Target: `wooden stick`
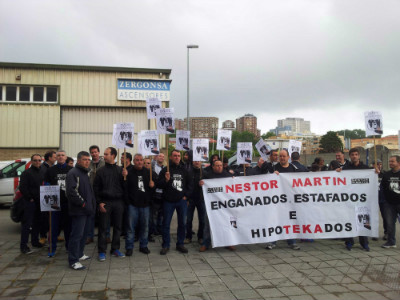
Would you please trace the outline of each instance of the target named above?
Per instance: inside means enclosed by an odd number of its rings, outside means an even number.
[[[50,251],[48,252],[52,253],[52,231],[51,227],[52,229],[52,224],[51,219],[52,213],[53,212],[49,211],[49,247]]]
[[[202,178],[202,165],[200,162],[200,181]]]
[[[245,164],[243,164],[244,176],[246,176],[246,169]]]
[[[116,165],[119,165],[120,151],[119,147],[117,150],[117,160]]]
[[[375,134],[374,137],[374,163],[375,161],[374,166],[376,170],[377,168],[377,158],[376,147]]]
[[[167,146],[166,144],[167,152],[167,172],[169,172],[169,136],[167,133],[166,139],[167,143],[166,142]]]
[[[224,150],[222,150],[221,160],[223,164],[224,154]]]
[[[126,170],[126,149],[124,146],[124,170]],[[124,175],[124,181],[126,181],[126,175]]]
[[[150,168],[150,181],[152,181],[152,162],[153,158],[154,157],[150,156],[151,163]]]

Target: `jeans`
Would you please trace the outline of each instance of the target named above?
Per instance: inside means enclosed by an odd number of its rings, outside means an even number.
[[[396,234],[396,222],[397,216],[400,212],[400,204],[391,204],[387,202],[384,205],[384,220],[386,221],[387,231],[388,237],[387,242],[391,244],[391,245],[395,245],[396,243],[395,232]]]
[[[40,207],[34,202],[27,200],[22,200],[25,201],[25,207],[23,217],[21,221],[21,234],[20,249],[22,250],[27,247],[27,244],[29,240],[30,229],[32,228],[31,235],[31,240],[32,244],[39,244],[39,237],[40,215]]]
[[[163,213],[163,204],[158,202],[155,201],[157,200],[153,200],[153,202],[150,208],[150,215],[151,213],[150,220],[149,231],[150,235],[153,234],[160,234],[162,233]]]
[[[79,258],[84,255],[84,249],[86,241],[88,231],[89,231],[90,220],[92,216],[88,215],[82,216],[71,216],[71,232],[69,240],[68,249],[68,259],[70,266],[77,262],[79,262]]]
[[[132,205],[128,205],[129,217],[129,226],[127,232],[127,236],[125,244],[125,249],[133,249],[134,245],[135,231],[136,226],[139,222],[139,234],[140,248],[146,248],[148,244],[148,235],[150,211],[150,207],[136,207]]]
[[[88,221],[88,231],[87,238],[92,238],[93,240],[95,233],[95,216],[97,215],[94,215],[90,216],[90,217]]]
[[[209,248],[211,245],[211,239],[210,226],[208,216],[206,212],[205,211],[204,222],[203,237],[203,241],[202,246],[204,246],[207,248]]]
[[[205,207],[204,200],[200,198],[196,199],[190,199],[189,201],[189,205],[187,211],[187,215],[186,234],[186,238],[190,239],[191,241],[192,237],[192,226],[194,214],[195,209],[197,208],[198,219],[199,223],[198,229],[197,236],[198,239],[202,239],[203,237],[205,213]]]
[[[122,220],[124,209],[125,203],[121,200],[114,200],[110,201],[104,201],[105,205],[106,213],[99,212],[99,223],[98,246],[98,253],[105,253],[107,249],[106,234],[107,236],[107,229],[110,223],[111,218],[113,222],[113,233],[111,247],[111,253],[115,251],[120,249],[120,239],[122,224]]]
[[[364,236],[359,236],[359,242],[360,244],[364,249],[367,245],[368,247],[368,237]],[[345,245],[348,245],[353,246],[354,244],[354,238],[345,238]]]
[[[55,252],[57,248],[57,243],[58,237],[62,229],[64,231],[65,245],[66,250],[68,250],[68,246],[71,229],[71,221],[68,208],[68,203],[62,202],[61,205],[61,211],[51,211],[51,225],[51,242],[49,242],[50,247],[49,248],[49,252]]]
[[[40,213],[40,222],[39,229],[40,237],[43,238],[47,238],[47,233],[49,230],[49,213],[46,211]]]
[[[163,215],[164,219],[163,220],[163,239],[162,248],[170,248],[170,226],[173,215],[175,210],[177,211],[178,224],[177,235],[177,241],[176,246],[183,246],[185,237],[185,230],[187,211],[187,201],[183,199],[179,200],[181,201],[175,202],[170,202],[164,201],[163,210],[164,214]]]

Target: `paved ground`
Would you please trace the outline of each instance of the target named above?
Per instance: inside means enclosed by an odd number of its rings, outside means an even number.
[[[135,249],[133,257],[120,259],[108,256],[106,262],[99,262],[96,258],[84,263],[88,268],[84,271],[75,271],[68,268],[66,252],[60,250],[53,259],[46,258],[46,249],[41,249],[30,255],[21,255],[19,251],[19,225],[12,223],[9,219],[7,210],[1,209],[0,214],[1,233],[0,248],[0,299],[206,299],[375,299],[400,299],[400,249],[389,250],[380,248],[382,241],[371,241],[371,252],[362,251],[357,244],[351,252],[345,250],[342,240],[325,240],[312,243],[301,243],[302,250],[298,251],[288,249],[285,242],[279,242],[277,249],[266,251],[262,245],[240,246],[234,252],[221,248],[199,253],[197,243],[188,244],[189,253],[184,255],[172,249],[166,256],[159,255],[160,241],[149,245],[152,254],[146,256]],[[92,244],[86,248],[85,253],[96,257],[96,247]]]

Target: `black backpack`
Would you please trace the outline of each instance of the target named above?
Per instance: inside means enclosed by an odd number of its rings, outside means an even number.
[[[22,219],[24,214],[25,206],[25,201],[24,197],[19,197],[21,198],[16,199],[11,206],[10,211],[10,216],[13,221],[17,223],[21,222]]]

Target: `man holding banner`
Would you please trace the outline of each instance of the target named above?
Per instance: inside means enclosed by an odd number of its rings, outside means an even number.
[[[180,162],[181,160],[181,155],[179,150],[173,150],[170,157],[170,162],[169,173],[165,167],[160,173],[157,187],[163,189],[164,193],[164,199],[163,210],[164,214],[163,223],[163,239],[162,248],[160,252],[161,255],[165,255],[169,251],[170,245],[170,225],[175,209],[177,212],[178,224],[177,237],[176,250],[182,253],[187,253],[188,251],[184,246],[186,218],[187,212],[187,201],[192,189],[190,177],[188,172]]]

